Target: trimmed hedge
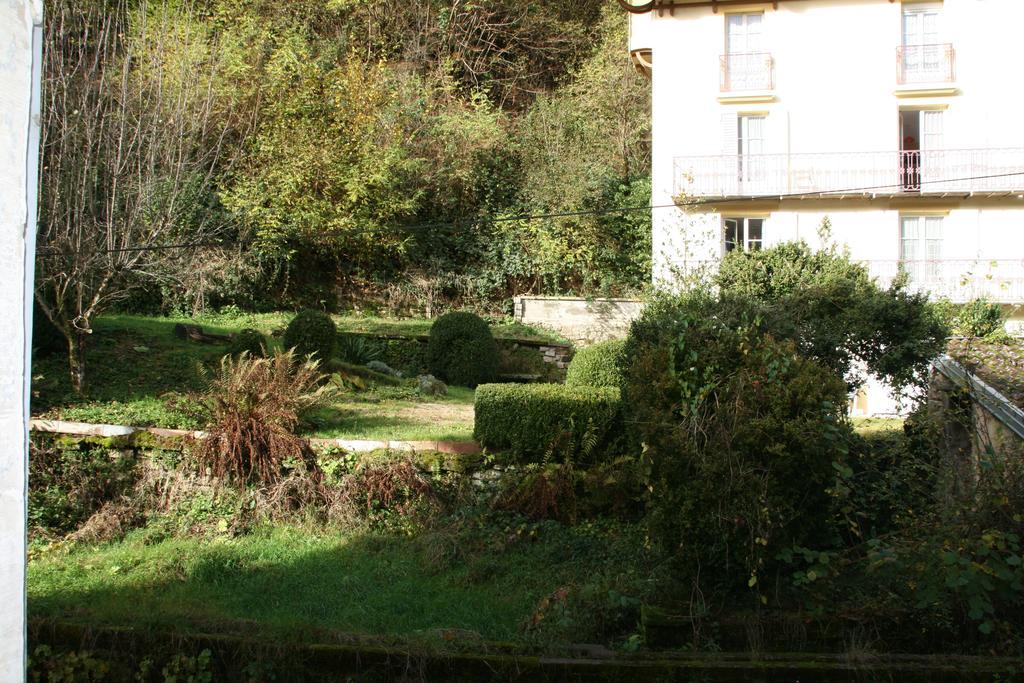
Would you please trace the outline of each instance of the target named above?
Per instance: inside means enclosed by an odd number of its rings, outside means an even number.
[[[472,387],[497,379],[499,360],[498,348],[487,323],[477,315],[467,312],[452,312],[439,317],[431,327],[427,349],[427,363],[432,374],[451,385]]]
[[[332,359],[336,341],[337,331],[335,323],[327,314],[317,311],[307,310],[299,313],[288,325],[282,339],[282,343],[285,349],[295,349],[295,353],[299,356],[313,355],[324,364]]]
[[[565,383],[569,386],[609,387],[618,388],[622,385],[621,359],[623,355],[625,340],[610,340],[579,349],[568,366]]]
[[[504,452],[511,460],[521,462],[539,462],[550,454],[557,458],[586,456],[590,460],[598,460],[607,453],[612,440],[621,433],[619,389],[603,387],[572,387],[556,384],[485,384],[477,388],[474,401],[475,415],[474,437],[487,449]],[[588,448],[583,442],[588,434],[593,442]]]

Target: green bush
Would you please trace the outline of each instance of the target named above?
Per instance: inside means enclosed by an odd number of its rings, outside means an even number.
[[[252,329],[244,329],[233,336],[229,349],[229,354],[233,356],[238,356],[245,352],[254,357],[262,357],[266,355],[267,343],[265,337],[257,331]]]
[[[990,302],[983,298],[978,298],[955,308],[950,320],[953,333],[960,336],[983,338],[993,336],[1003,332],[1006,318],[999,304]]]
[[[760,307],[751,300],[725,298],[697,289],[677,298],[656,299],[633,325],[625,348],[624,416],[641,440],[648,498],[648,522],[652,537],[674,556],[687,593],[694,587],[705,593],[760,590],[777,568],[774,561],[781,549],[795,545],[807,546],[831,537],[831,498],[828,490],[835,480],[835,468],[844,466],[852,431],[844,416],[847,388],[837,372],[797,354],[794,341],[779,341],[760,329]]]
[[[380,359],[381,353],[380,346],[375,338],[352,334],[341,334],[337,336],[336,352],[338,358],[344,362],[356,365],[365,365],[370,362]]]
[[[322,362],[328,362],[332,357],[335,346],[337,333],[336,327],[332,319],[325,313],[311,310],[307,310],[298,314],[288,325],[282,339],[284,349],[294,349],[298,356],[314,355]]]
[[[431,327],[427,350],[427,362],[431,373],[449,384],[472,387],[494,380],[497,376],[499,357],[498,347],[486,322],[477,315],[467,312],[452,312],[444,315],[437,319]]]
[[[475,396],[475,437],[485,448],[503,452],[513,460],[520,462],[535,462],[554,459],[567,460],[574,459],[595,460],[608,453],[613,440],[621,431],[618,390],[604,387],[571,387],[555,384],[488,384],[478,387]]]
[[[579,349],[568,366],[565,383],[569,386],[620,387],[622,378],[620,364],[625,340],[610,340]]]
[[[944,348],[948,331],[936,306],[929,302],[926,294],[910,292],[906,287],[906,281],[899,278],[888,288],[879,287],[864,265],[851,261],[848,255],[833,248],[813,251],[804,242],[788,242],[763,250],[748,252],[732,251],[723,259],[713,281],[723,299],[735,299],[756,304],[761,327],[776,337],[794,340],[800,355],[828,367],[847,380],[851,389],[866,379],[858,365],[897,388],[923,381],[933,360]],[[829,225],[824,221],[822,229],[827,231]]]

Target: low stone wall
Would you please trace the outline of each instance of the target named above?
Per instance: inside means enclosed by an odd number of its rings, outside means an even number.
[[[576,343],[585,344],[626,336],[631,322],[640,315],[643,305],[642,301],[630,299],[588,299],[568,297],[531,297],[521,296],[514,299],[514,312],[516,321],[528,325],[535,325],[554,330]]]

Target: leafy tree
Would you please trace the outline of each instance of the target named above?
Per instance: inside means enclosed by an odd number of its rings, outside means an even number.
[[[929,363],[943,351],[948,332],[935,306],[928,302],[927,295],[908,291],[905,280],[898,279],[888,288],[879,287],[863,265],[851,261],[847,255],[834,248],[812,251],[804,242],[794,242],[754,252],[731,252],[723,259],[713,282],[725,296],[746,298],[760,305],[765,326],[776,336],[794,339],[800,353],[829,367],[846,379],[851,388],[863,382],[863,368],[896,387],[904,387],[924,377]]]

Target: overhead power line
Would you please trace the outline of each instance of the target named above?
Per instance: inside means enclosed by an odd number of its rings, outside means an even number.
[[[718,205],[734,203],[746,203],[815,197],[824,197],[871,193],[894,188],[904,188],[903,182],[880,185],[855,187],[840,189],[754,195],[714,198],[698,198],[665,204],[636,206],[607,207],[581,210],[468,219],[457,221],[439,221],[410,224],[395,224],[389,227],[397,231],[410,232],[442,228],[450,230],[479,225],[491,225],[504,223],[555,219],[560,218],[638,212],[669,208],[686,208],[711,204]],[[117,253],[223,246],[237,246],[237,242],[192,242],[187,243],[116,248],[94,253]],[[948,179],[920,180],[918,185],[932,185],[1020,176],[1024,176],[1024,170],[997,174],[969,176]],[[348,235],[379,234],[382,230],[361,229],[347,232]],[[60,255],[60,250],[42,250],[39,255]]]

